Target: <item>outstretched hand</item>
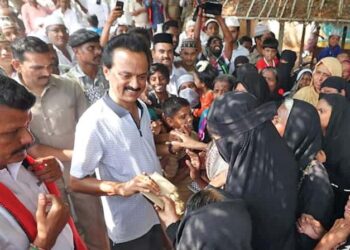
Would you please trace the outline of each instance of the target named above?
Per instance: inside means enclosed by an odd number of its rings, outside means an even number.
[[[163,224],[167,227],[173,223],[177,222],[179,219],[179,217],[176,212],[175,205],[174,201],[169,198],[164,196],[160,196],[164,203],[164,207],[162,210],[159,206],[155,205],[155,209],[158,214],[160,220],[162,224]]]

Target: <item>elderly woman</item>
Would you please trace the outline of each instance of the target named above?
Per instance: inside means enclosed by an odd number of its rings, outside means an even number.
[[[316,107],[319,98],[320,88],[321,90],[321,85],[328,77],[333,76],[342,76],[342,66],[339,61],[335,58],[331,57],[326,57],[321,60],[317,63],[313,72],[312,80],[310,85],[301,89],[294,94],[293,98],[305,101],[311,104]]]

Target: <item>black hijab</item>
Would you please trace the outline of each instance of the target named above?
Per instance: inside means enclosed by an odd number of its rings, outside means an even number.
[[[259,73],[255,66],[251,64],[244,64],[237,69],[237,84],[240,83],[244,86],[247,91],[247,92],[251,94],[257,98],[259,104],[261,104],[268,101],[269,99],[270,94],[268,86],[266,80]]]
[[[213,203],[188,213],[181,222],[177,233],[176,244],[176,249],[179,250],[226,250],[230,249],[241,250],[251,250],[251,234],[252,228],[250,216],[243,201],[241,200],[232,200]]]
[[[327,157],[326,163],[325,164],[330,177],[331,182],[337,185],[342,189],[350,189],[350,118],[350,104],[345,97],[338,94],[326,94],[320,96],[320,100],[324,100],[332,107],[332,111],[324,139],[324,143],[323,147]]]
[[[330,76],[321,84],[321,88],[326,87],[337,89],[338,92],[342,92],[340,91],[343,90],[345,91],[345,97],[350,101],[349,88],[348,86],[349,84],[346,80],[341,77],[335,76]]]
[[[322,146],[322,132],[320,124],[320,119],[316,109],[313,106],[306,102],[294,99],[292,100],[293,104],[287,122],[284,135],[283,137],[292,151],[298,164],[299,170],[304,170],[307,165],[312,161],[317,153],[321,150]]]
[[[292,76],[291,78],[291,73],[296,61],[297,57],[296,53],[294,51],[288,50],[284,50],[281,54],[280,62],[277,67],[278,76],[279,82],[280,87],[286,91],[290,91],[293,86],[294,82]],[[287,62],[282,62],[282,60],[286,61]]]
[[[230,92],[215,100],[208,116],[208,124],[209,132],[214,131],[214,133],[222,137],[216,141],[219,152],[229,164],[229,169],[225,189],[235,198],[242,198],[246,203],[250,214],[252,218],[253,232],[252,245],[254,249],[294,249],[294,235],[297,192],[297,167],[293,155],[270,121],[277,111],[274,103],[266,103],[258,108],[258,100],[248,93]]]
[[[310,164],[322,147],[322,132],[320,124],[320,119],[316,109],[310,104],[306,102],[294,99],[287,99],[284,106],[289,106],[290,112],[287,122],[285,132],[283,137],[292,151],[298,164],[299,170],[299,187],[298,198],[297,219],[304,213],[312,215],[316,220],[320,221],[322,225],[328,229],[332,221],[331,219],[333,211],[334,196],[327,172],[323,165],[317,161]],[[318,242],[303,234],[297,233],[297,250],[313,249]]]

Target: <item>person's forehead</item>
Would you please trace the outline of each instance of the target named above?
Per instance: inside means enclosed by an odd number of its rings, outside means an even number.
[[[196,52],[196,48],[192,48],[184,47],[180,50],[186,53],[195,53]]]
[[[61,24],[53,24],[55,25],[51,25],[47,27],[50,32],[50,30],[59,29],[64,29],[67,27],[65,25]]]
[[[0,133],[2,133],[15,128],[24,126],[28,121],[29,123],[30,115],[30,111],[25,111],[8,107],[4,105],[0,105],[0,111],[1,115],[0,124]]]
[[[139,65],[138,70],[144,70],[145,67],[147,71],[148,69],[148,62],[146,54],[143,52],[134,52],[124,48],[118,48],[113,51],[113,66],[124,66],[122,67],[118,67],[122,70],[129,66],[135,66],[135,64]],[[144,60],[140,60],[140,57],[144,58]]]
[[[172,50],[173,46],[172,44],[168,43],[156,43],[154,46],[156,50]]]
[[[175,116],[181,116],[186,114],[190,114],[191,112],[190,106],[184,106],[180,108],[175,114]]]
[[[332,74],[331,73],[327,67],[322,63],[318,65],[316,69],[316,72],[328,74]]]
[[[7,33],[12,32],[16,32],[17,30],[17,28],[15,27],[5,27],[1,28],[1,29],[4,34]]]
[[[52,53],[49,51],[47,52],[42,53],[30,52],[25,52],[24,54],[25,62],[29,62],[34,63],[41,64],[47,60],[51,60]]]

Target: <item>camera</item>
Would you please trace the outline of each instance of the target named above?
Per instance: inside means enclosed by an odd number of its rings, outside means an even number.
[[[202,8],[203,8],[205,13],[207,14],[211,14],[212,15],[217,16],[221,15],[222,11],[222,4],[218,1],[213,0],[209,0],[202,4]]]

